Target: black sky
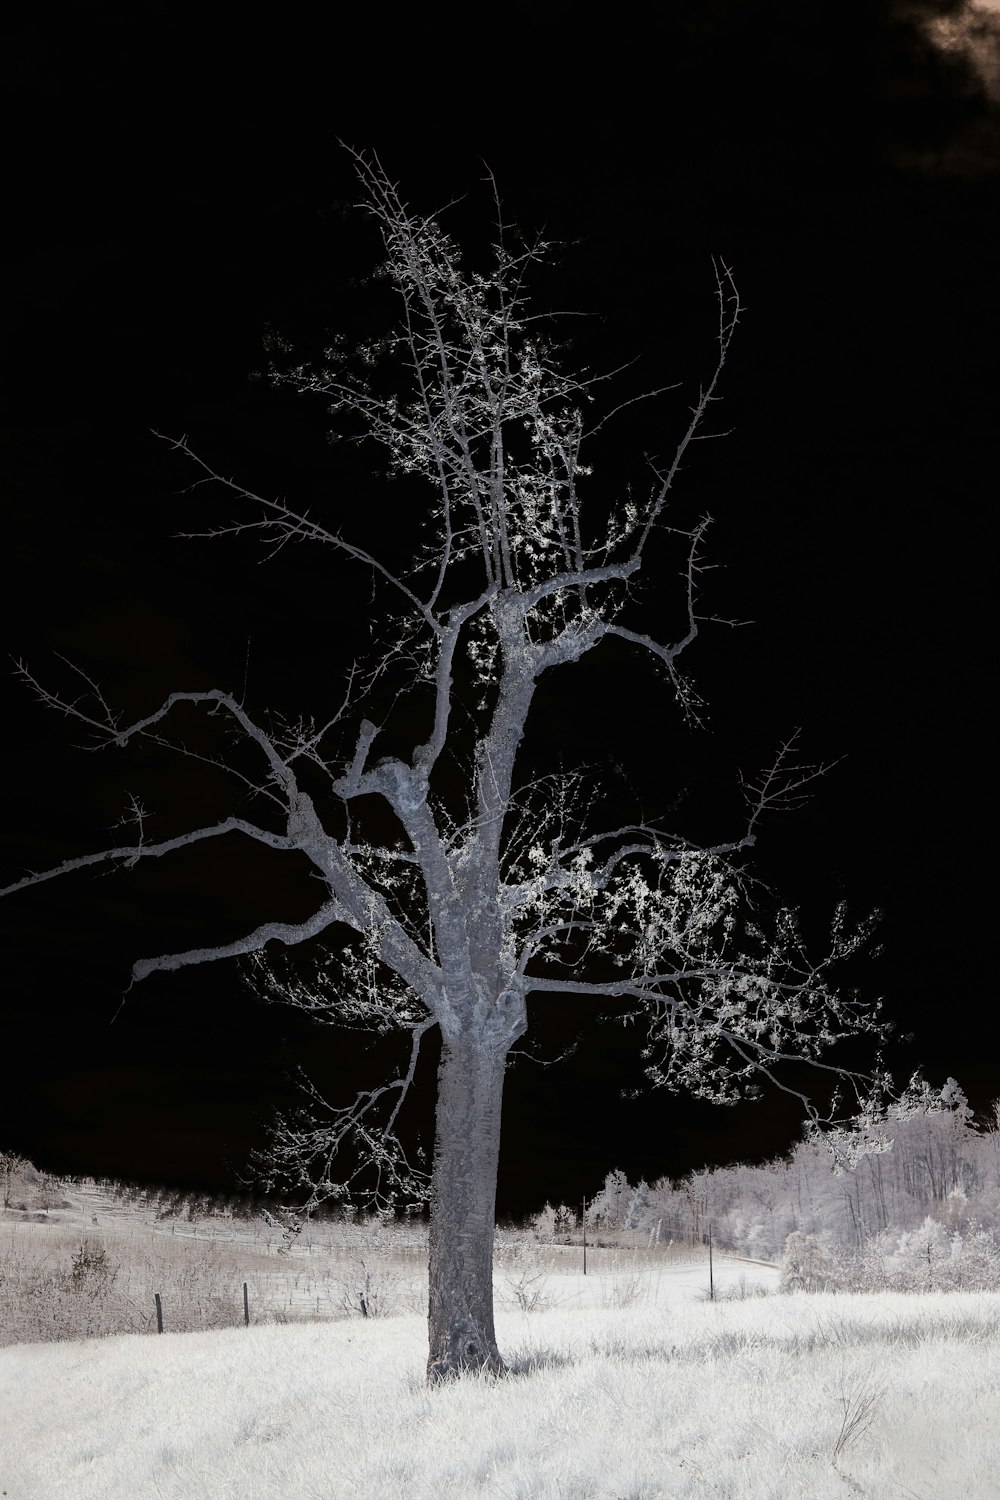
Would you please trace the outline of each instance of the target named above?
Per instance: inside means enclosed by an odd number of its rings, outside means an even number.
[[[747,308],[724,387],[726,440],[700,446],[676,491],[678,525],[711,511],[711,607],[755,625],[705,634],[692,669],[711,707],[711,735],[691,735],[657,706],[655,676],[622,651],[544,690],[530,753],[624,763],[648,811],[688,789],[684,831],[710,837],[737,816],[736,768],[753,769],[798,724],[810,758],[840,761],[804,811],[770,829],[757,865],[820,937],[834,901],[884,909],[882,958],[858,963],[850,981],[884,1000],[902,1035],[887,1056],[898,1075],[956,1076],[980,1110],[999,1094],[986,864],[994,801],[986,735],[992,680],[989,523],[995,506],[1000,132],[986,54],[933,45],[930,21],[966,15],[958,5],[700,4],[618,7],[596,26],[567,4],[513,5],[495,32],[460,10],[324,22],[293,6],[266,22],[237,11],[85,4],[16,22],[4,48],[12,159],[6,172],[3,646],[55,687],[69,690],[68,656],[129,711],[148,711],[173,687],[243,687],[257,703],[319,714],[368,628],[369,580],[332,555],[294,552],[262,567],[255,543],[175,540],[215,510],[150,428],[176,435],[252,488],[317,507],[372,544],[404,523],[358,451],[327,445],[325,414],[251,379],[269,326],[310,350],[336,327],[363,333],[371,297],[356,286],[378,251],[368,225],[343,211],[357,194],[339,139],[376,149],[415,207],[430,210],[467,193],[447,222],[474,247],[488,241],[484,159],[521,227],[567,242],[537,292],[541,302],[590,314],[566,325],[570,362],[605,369],[641,355],[622,393],[683,381],[675,395],[634,408],[596,455],[597,480],[643,481],[643,453],[667,453],[713,355],[712,255],[731,263]],[[341,1099],[374,1062],[289,1013],[253,1004],[230,964],[149,979],[116,1015],[133,958],[233,935],[268,916],[304,917],[315,895],[305,876],[253,850],[208,847],[128,873],[74,876],[4,900],[0,1137],[51,1169],[225,1186],[224,1156],[241,1161],[299,1058]],[[640,1082],[632,1033],[586,1023],[576,1056],[548,1070],[526,1061],[509,1073],[500,1205],[504,1212],[591,1190],[612,1165],[649,1177],[785,1150],[799,1129],[797,1106],[778,1097],[729,1112],[662,1097],[623,1102],[619,1090]],[[103,846],[131,789],[173,830],[226,815],[225,788],[156,752],[76,751],[81,736],[3,674],[4,878]],[[576,1012],[539,1019],[530,1043],[550,1056],[581,1030]],[[434,1083],[429,1066],[414,1105],[424,1131]]]

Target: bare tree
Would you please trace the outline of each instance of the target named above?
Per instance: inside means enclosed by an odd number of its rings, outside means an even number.
[[[278,1124],[272,1156],[274,1179],[306,1187],[309,1209],[347,1189],[341,1168],[349,1146],[375,1167],[375,1204],[426,1194],[430,1203],[428,1378],[471,1368],[504,1371],[494,1332],[492,1262],[503,1079],[510,1051],[528,1027],[528,994],[631,1003],[645,1030],[644,1060],[651,1084],[731,1102],[762,1076],[781,1088],[784,1062],[817,1060],[836,1039],[879,1028],[872,1011],[832,987],[830,967],[865,940],[837,914],[828,953],[808,958],[790,910],[780,909],[770,931],[751,913],[741,862],[767,812],[793,805],[824,767],[801,764],[793,736],[763,775],[745,785],[746,819],[730,841],[699,848],[654,820],[600,829],[578,772],[518,780],[517,758],[540,677],[573,667],[611,636],[652,657],[687,719],[697,720],[701,704],[680,666],[702,627],[697,592],[707,517],[669,539],[682,548],[681,629],[668,641],[642,630],[633,588],[665,527],[665,508],[683,458],[705,424],[741,310],[730,269],[717,265],[717,355],[669,463],[655,466],[643,498],[583,500],[584,406],[597,380],[563,374],[525,298],[524,279],[546,244],[511,249],[498,204],[495,258],[484,274],[463,271],[457,246],[435,219],[412,214],[377,160],[354,156],[368,211],[377,222],[401,319],[389,337],[360,349],[362,372],[342,346],[327,351],[321,368],[286,368],[275,377],[323,398],[350,433],[384,448],[390,473],[421,481],[429,498],[422,541],[405,569],[392,565],[313,516],[221,477],[180,439],[173,446],[256,513],[220,530],[258,530],[270,545],[313,541],[368,569],[398,606],[386,619],[393,642],[364,675],[352,669],[343,700],[323,723],[260,721],[229,691],[173,692],[148,716],[123,724],[88,678],[89,701],[60,698],[20,668],[39,696],[118,748],[143,735],[164,740],[182,703],[225,718],[259,758],[260,776],[248,786],[254,810],[159,842],[146,842],[139,808],[135,840],[14,881],[6,894],[91,864],[135,862],[231,833],[308,857],[324,891],[313,916],[300,923],[269,921],[231,943],[138,959],[132,978],[238,956],[251,964],[261,989],[334,1021],[410,1038],[400,1075],[332,1110],[313,1087],[303,1114]],[[425,1035],[436,1026],[441,1037],[433,1160],[428,1180],[404,1152],[396,1128]],[[390,682],[425,719],[407,754],[375,753],[384,725],[361,713]],[[308,982],[264,951],[271,942],[293,947],[324,935],[331,943]],[[391,812],[391,834],[375,836],[365,818],[374,798]],[[331,748],[336,732],[355,725],[339,756]],[[323,816],[305,786],[324,783]]]

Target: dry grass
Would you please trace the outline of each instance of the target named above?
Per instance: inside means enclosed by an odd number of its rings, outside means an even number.
[[[311,1224],[289,1248],[280,1231],[258,1220],[195,1214],[193,1220],[175,1216],[176,1205],[116,1192],[110,1184],[25,1183],[14,1201],[26,1205],[0,1217],[0,1345],[156,1331],[155,1294],[159,1292],[166,1332],[221,1330],[244,1324],[243,1282],[254,1325],[304,1320],[393,1317],[426,1310],[427,1226],[328,1221]],[[539,1243],[527,1232],[498,1228],[495,1251],[497,1306],[530,1313],[562,1306],[591,1305],[620,1310],[655,1296],[664,1269],[703,1263],[703,1255],[681,1246],[649,1246],[647,1234],[623,1234],[617,1244],[588,1245],[586,1282],[582,1281],[583,1245]]]
[[[275,1500],[280,1495],[302,1500],[434,1500],[443,1495],[479,1500],[831,1500],[844,1498],[997,1500],[1000,1459],[996,1414],[1000,1385],[999,1294],[861,1294],[793,1294],[711,1305],[692,1299],[613,1310],[595,1306],[498,1313],[498,1333],[513,1374],[503,1381],[473,1376],[430,1391],[425,1384],[426,1324],[417,1315],[146,1338],[124,1337],[0,1349],[0,1397],[5,1423],[0,1482],[14,1500]]]

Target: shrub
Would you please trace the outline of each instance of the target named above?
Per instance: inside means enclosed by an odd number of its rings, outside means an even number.
[[[808,1292],[828,1290],[835,1284],[836,1272],[830,1255],[820,1236],[793,1230],[786,1238],[782,1259],[779,1287],[782,1292],[803,1290]]]
[[[563,1202],[556,1206],[546,1203],[544,1208],[529,1221],[536,1239],[549,1242],[568,1236],[572,1225],[572,1212]]]
[[[358,1314],[365,1318],[389,1316],[397,1310],[399,1299],[399,1278],[379,1266],[358,1257],[355,1261],[353,1274],[342,1281],[341,1305],[349,1315]]]

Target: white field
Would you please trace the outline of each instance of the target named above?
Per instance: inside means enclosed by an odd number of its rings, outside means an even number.
[[[238,1325],[207,1332],[138,1333],[0,1347],[0,1490],[7,1500],[431,1500],[657,1500],[662,1497],[816,1500],[857,1494],[873,1500],[1000,1500],[1000,1293],[780,1296],[774,1269],[716,1259],[716,1290],[772,1289],[772,1295],[706,1302],[707,1266],[672,1255],[591,1251],[586,1279],[580,1273],[580,1251],[501,1239],[496,1287],[498,1337],[513,1374],[501,1381],[473,1377],[432,1391],[425,1387],[426,1327],[421,1310],[380,1318],[310,1313],[304,1299],[285,1323]],[[376,1291],[394,1276],[398,1296],[419,1291],[418,1246],[359,1244],[340,1229],[342,1257],[320,1242],[270,1264],[278,1306],[282,1281],[311,1276],[314,1290],[340,1263],[348,1300],[363,1258]],[[171,1243],[172,1257],[154,1262],[158,1277],[194,1252],[224,1256],[221,1245],[178,1239],[191,1225],[156,1235],[121,1216],[113,1226],[88,1230],[120,1256],[129,1238],[138,1264],[154,1239]],[[78,1224],[3,1225],[0,1269],[24,1275],[27,1247],[50,1260]],[[230,1275],[263,1249],[248,1225],[230,1241]]]

